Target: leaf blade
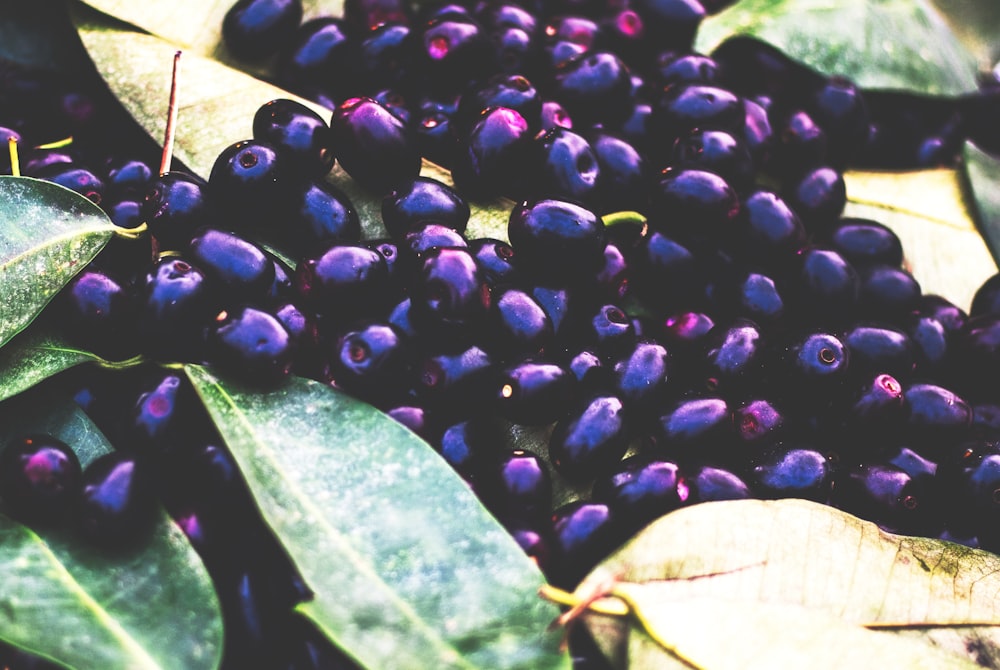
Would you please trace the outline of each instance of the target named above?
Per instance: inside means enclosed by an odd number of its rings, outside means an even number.
[[[0,347],[5,345],[34,319],[62,287],[107,245],[113,233],[114,225],[103,211],[84,197],[53,183],[25,177],[0,176],[0,304]]]
[[[425,444],[376,410],[314,382],[294,378],[287,387],[267,394],[254,393],[222,381],[203,368],[188,365],[185,369],[240,466],[269,525],[281,538],[317,598],[299,607],[332,638],[368,667],[452,667],[457,668],[564,667],[569,659],[555,651],[556,640],[543,629],[557,612],[534,596],[543,580],[535,567],[480,505],[453,471]],[[287,434],[296,435],[296,449],[281,449]],[[340,486],[336,505],[330,488]]]
[[[68,528],[44,528],[32,531],[0,512],[0,560],[5,570],[5,589],[0,601],[0,637],[11,643],[76,668],[132,670],[138,668],[210,670],[221,660],[221,614],[212,584],[198,557],[180,530],[162,512],[151,536],[142,547],[113,557],[84,543]],[[71,445],[84,465],[113,449],[76,404],[58,394],[53,402],[51,389],[37,389],[0,405],[0,444],[23,432],[46,432]]]
[[[0,349],[0,402],[24,392],[44,380],[72,367],[88,362],[102,363],[101,358],[89,352],[76,349],[64,342],[58,334],[47,329],[32,326],[18,335],[6,346]]]
[[[975,90],[976,63],[928,0],[885,0],[878,2],[855,0],[833,3],[822,0],[744,0],[703,21],[697,36],[696,49],[708,53],[727,37],[736,34],[749,34],[775,45],[791,57],[825,74],[846,76],[865,88],[915,89],[925,93],[953,95]]]

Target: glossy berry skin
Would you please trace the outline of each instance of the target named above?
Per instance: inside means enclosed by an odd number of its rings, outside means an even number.
[[[955,365],[955,382],[966,392],[976,397],[992,398],[994,394],[996,375],[1000,367],[1000,315],[983,314],[976,317],[969,318],[953,336],[952,352]]]
[[[799,254],[788,294],[792,307],[806,323],[821,324],[834,327],[844,325],[854,317],[860,289],[860,278],[855,268],[838,253],[830,249],[814,247],[804,250]]]
[[[275,277],[274,263],[264,250],[255,244],[233,233],[213,228],[207,228],[197,231],[189,245],[190,259],[217,285],[223,287],[229,300],[259,302],[271,288]]]
[[[724,454],[732,447],[734,432],[732,410],[723,398],[716,396],[707,396],[681,400],[668,406],[658,419],[656,430],[658,448],[665,454],[675,457],[686,463],[697,462],[710,456]]]
[[[910,441],[910,446],[927,458],[934,460],[947,453],[955,445],[969,438],[973,419],[972,407],[961,397],[949,389],[935,384],[927,383],[916,383],[904,388],[904,395],[910,410],[904,433]]]
[[[652,121],[654,132],[666,146],[670,146],[675,139],[684,135],[696,128],[703,129],[718,129],[736,132],[742,128],[745,120],[745,112],[742,99],[728,90],[714,86],[695,84],[668,87],[657,102],[654,108]]]
[[[470,214],[470,208],[465,199],[454,189],[435,179],[419,176],[409,181],[400,184],[383,198],[381,208],[382,221],[390,235],[397,239],[416,226],[422,224],[431,223],[442,224],[460,233],[465,233]]]
[[[458,247],[437,247],[428,250],[421,260],[418,274],[411,288],[411,316],[419,329],[428,328],[440,334],[462,335],[463,329],[481,324],[487,313],[491,300],[490,294],[484,279],[472,255],[467,249]],[[463,336],[468,337],[472,332],[466,331]]]
[[[518,257],[520,266],[533,277],[563,285],[574,283],[593,273],[602,265],[605,240],[603,224],[593,211],[571,202],[554,199],[544,199],[530,204],[525,201],[512,209],[508,223],[508,237]]]
[[[698,307],[698,295],[704,283],[701,266],[690,247],[669,234],[654,229],[640,240],[633,258],[633,273],[630,288],[647,303],[668,312],[691,311]]]
[[[777,405],[767,398],[753,398],[741,402],[733,411],[734,424],[737,441],[740,446],[752,447],[780,441],[791,432],[791,418]]]
[[[638,416],[642,416],[652,411],[666,399],[674,386],[674,364],[670,351],[662,344],[653,340],[643,338],[635,342],[624,355],[613,363],[611,382],[615,391],[623,401],[628,412]]]
[[[552,486],[551,477],[544,460],[530,451],[516,449],[500,455],[497,463],[492,466],[486,493],[489,505],[494,514],[506,524],[516,520],[522,523],[540,523],[550,512],[552,504]]]
[[[629,69],[617,55],[606,51],[589,51],[560,64],[553,74],[552,97],[563,105],[582,127],[598,123],[613,125],[620,123],[626,119],[631,110],[631,85]]]
[[[836,76],[827,79],[824,85],[815,92],[807,104],[811,114],[829,137],[829,159],[832,165],[845,166],[864,149],[870,137],[870,117],[863,94],[855,84],[847,78]]]
[[[463,132],[471,126],[484,110],[494,107],[501,107],[515,111],[524,119],[533,133],[540,129],[541,117],[541,99],[537,90],[530,80],[519,74],[511,75],[499,74],[492,77],[481,86],[474,86],[462,95],[456,117],[456,127]]]
[[[337,160],[348,174],[365,188],[378,194],[385,194],[398,185],[410,181],[418,175],[421,161],[415,142],[406,126],[385,107],[372,99],[362,97],[345,100],[334,112],[330,123]]]
[[[780,372],[777,376],[775,391],[792,403],[810,405],[827,402],[840,391],[848,380],[850,353],[842,341],[831,333],[813,332],[793,338],[779,355],[778,364]]]
[[[565,128],[555,127],[548,130],[534,138],[532,149],[534,170],[527,189],[537,197],[559,198],[589,204],[596,198],[600,174],[600,168],[595,151],[583,136]]]
[[[467,82],[486,79],[496,71],[492,46],[479,23],[470,18],[445,16],[428,22],[418,36],[417,61],[425,77],[427,85],[438,91],[459,91]]]
[[[809,231],[818,231],[829,227],[842,215],[846,202],[846,187],[843,176],[840,172],[829,166],[820,166],[806,173],[800,178],[789,182],[785,196],[789,203],[802,219]]]
[[[493,405],[501,416],[515,423],[536,426],[554,422],[572,406],[576,396],[576,379],[570,371],[557,364],[529,358],[506,366],[498,373],[495,383]]]
[[[240,59],[251,60],[260,60],[276,52],[292,38],[302,19],[303,9],[301,0],[238,0],[227,12],[223,20],[222,29],[222,36],[227,49]]]
[[[636,340],[635,328],[631,320],[621,307],[612,303],[608,303],[585,310],[579,309],[560,337],[560,341],[569,346],[581,346],[591,348],[605,359],[611,360],[624,355],[632,348]]]
[[[490,428],[478,416],[446,426],[434,443],[441,456],[480,496],[484,495],[482,480],[487,464],[501,447],[489,432]]]
[[[182,425],[187,423],[189,417],[184,415],[186,410],[193,410],[193,407],[184,407],[184,393],[188,390],[183,387],[182,378],[175,374],[167,374],[160,379],[150,388],[141,393],[137,399],[131,417],[131,433],[139,443],[140,449],[146,449],[176,446],[168,443],[177,440],[183,430]]]
[[[566,416],[559,419],[549,440],[549,454],[553,467],[562,475],[573,481],[584,481],[589,480],[613,467],[624,455],[628,447],[630,436],[625,413],[625,406],[621,399],[613,395],[599,394],[580,404]]]
[[[74,164],[64,165],[56,165],[44,170],[39,173],[39,177],[76,192],[90,200],[96,204],[100,205],[104,198],[105,186],[103,180],[87,168]]]
[[[528,292],[512,287],[496,290],[492,295],[486,333],[493,350],[503,357],[518,355],[541,354],[552,344],[554,333],[552,322],[542,306]]]
[[[739,200],[736,192],[724,178],[714,173],[696,169],[667,169],[652,187],[651,207],[658,219],[664,221],[663,233],[670,235],[675,235],[682,241],[689,241],[700,244],[722,239],[731,234],[740,210]]]
[[[698,0],[641,0],[633,4],[633,9],[641,18],[651,40],[665,48],[670,48],[681,52],[690,50],[695,34],[706,13],[705,6]]]
[[[647,197],[648,168],[644,157],[631,143],[615,135],[605,132],[597,132],[588,136],[588,141],[597,159],[598,175],[598,187],[593,199],[599,212],[624,211],[630,209],[641,209]]]
[[[330,371],[331,383],[367,401],[381,405],[387,402],[398,401],[409,384],[407,351],[404,337],[397,329],[387,323],[371,322],[352,327],[337,339],[331,358]]]
[[[469,242],[469,249],[483,274],[488,285],[494,287],[506,284],[513,284],[518,283],[520,273],[515,252],[509,243],[491,238],[477,238]]]
[[[876,221],[854,218],[842,218],[828,233],[825,238],[828,245],[858,269],[875,265],[899,267],[903,264],[903,250],[901,240],[890,228]]]
[[[115,548],[127,545],[138,540],[144,532],[152,528],[153,516],[156,504],[150,473],[141,462],[123,452],[112,452],[97,458],[84,469],[82,480],[82,493],[77,511],[78,523],[83,534],[89,541],[106,548]]]
[[[200,269],[182,257],[168,257],[157,262],[145,279],[140,289],[140,301],[141,305],[140,334],[147,348],[154,355],[169,359],[191,360],[197,357],[202,347],[202,330],[214,313],[216,302],[211,282]]]
[[[707,389],[731,397],[747,392],[761,381],[764,369],[766,340],[759,326],[754,321],[739,319],[730,325],[713,331],[709,337],[709,347],[705,355],[704,377]]]
[[[451,417],[465,417],[480,410],[493,400],[493,395],[496,391],[494,359],[488,352],[477,346],[473,345],[453,352],[431,353],[419,359],[416,366],[417,380],[415,389],[418,399],[423,401],[429,410]]]
[[[877,373],[858,383],[851,397],[847,400],[837,428],[839,434],[843,436],[844,450],[862,449],[879,446],[882,442],[897,441],[903,430],[910,409],[906,402],[903,385],[892,375],[884,373]]]
[[[518,111],[504,107],[493,107],[485,109],[474,119],[468,135],[461,138],[452,166],[452,176],[459,191],[473,198],[483,199],[512,194],[518,191],[528,152],[531,134],[528,122]]]
[[[826,162],[828,155],[828,138],[824,131],[805,110],[798,109],[792,111],[784,118],[776,124],[776,132],[768,167],[771,172],[790,178],[803,173]]]
[[[551,582],[562,588],[572,588],[602,559],[618,546],[621,534],[615,525],[611,510],[607,504],[578,501],[562,506],[553,512],[553,526],[557,560],[549,575]]]
[[[347,195],[331,182],[324,180],[318,180],[296,184],[292,188],[284,214],[285,221],[280,230],[275,230],[276,237],[280,238],[292,249],[304,255],[316,248],[339,242],[350,243],[359,242],[362,236],[360,218],[353,204]]]
[[[715,501],[747,499],[754,497],[745,481],[734,472],[721,468],[710,466],[696,466],[689,469],[682,469],[683,478],[690,491],[688,500],[690,504]]]
[[[221,312],[208,332],[207,342],[211,360],[232,374],[258,386],[265,387],[275,385],[287,377],[291,370],[294,351],[290,335],[278,319],[269,313],[252,307],[242,307],[229,312]]]
[[[363,30],[356,34],[364,36],[359,45],[359,63],[362,69],[361,79],[366,85],[366,91],[390,89],[395,90],[404,90],[408,79],[412,74],[412,29],[403,22],[387,22],[372,28]]]
[[[826,503],[833,485],[833,470],[825,455],[814,449],[791,446],[781,446],[756,459],[752,473],[752,487],[756,494],[763,498],[800,498]]]
[[[310,19],[299,26],[289,43],[279,53],[277,65],[278,77],[288,88],[314,100],[333,103],[341,100],[355,88],[357,43],[349,37],[343,21],[328,16]]]
[[[905,333],[889,327],[858,325],[847,330],[841,339],[850,351],[851,361],[851,372],[859,378],[886,372],[902,382],[908,382],[912,376],[916,364],[913,344]]]
[[[335,244],[317,256],[306,257],[299,263],[294,278],[296,293],[320,315],[330,315],[340,320],[350,321],[354,316],[371,312],[382,300],[386,294],[389,283],[388,267],[384,258],[378,251],[359,244]]]
[[[142,204],[142,213],[152,235],[156,238],[161,250],[178,250],[184,247],[198,228],[215,223],[215,210],[209,196],[207,182],[196,176],[181,172],[169,172],[153,179],[144,197]]]
[[[708,130],[696,129],[688,133],[680,136],[674,144],[672,150],[672,156],[669,164],[677,168],[703,170],[720,175],[739,193],[747,192],[754,183],[754,165],[749,149],[738,136],[723,130]]]
[[[108,194],[117,198],[137,199],[142,197],[152,180],[153,174],[149,166],[139,159],[113,158],[105,166],[104,181]]]
[[[253,138],[268,143],[279,152],[286,154],[289,171],[311,178],[320,178],[326,175],[332,167],[335,159],[331,142],[331,134],[327,122],[315,111],[296,101],[285,99],[275,99],[261,106],[255,113],[252,124]]]
[[[687,504],[691,494],[677,464],[669,461],[632,456],[619,463],[610,473],[600,475],[594,485],[593,500],[607,504],[618,519],[634,532],[663,515]]]
[[[72,448],[54,436],[39,433],[26,435],[12,439],[0,454],[0,498],[14,517],[30,523],[53,524],[68,518],[78,500],[81,490],[82,470],[78,458]]]
[[[254,139],[233,143],[221,152],[213,165],[209,180],[213,195],[222,206],[230,210],[230,223],[244,229],[265,221],[267,216],[275,212],[278,203],[282,201],[286,193],[286,180],[289,174],[284,154],[280,153],[275,147],[264,141]]]
[[[894,323],[901,323],[905,317],[917,309],[921,293],[920,285],[911,273],[899,267],[880,264],[876,264],[859,271],[860,278],[858,300],[858,308],[861,315],[870,318],[877,318]]]
[[[934,509],[933,498],[929,491],[926,479],[912,477],[905,471],[895,466],[878,464],[864,464],[853,467],[839,476],[830,503],[848,512],[877,523],[893,532],[908,534],[926,534],[934,532],[937,525],[936,518],[940,511]]]
[[[111,358],[123,358],[137,347],[136,336],[138,317],[138,308],[133,292],[111,275],[96,268],[89,268],[75,276],[64,289],[61,298],[68,336],[99,354]]]

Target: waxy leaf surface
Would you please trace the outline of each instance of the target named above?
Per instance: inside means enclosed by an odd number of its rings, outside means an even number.
[[[903,636],[922,638],[953,653],[989,661],[994,668],[1000,656],[1000,556],[939,540],[889,535],[873,524],[824,505],[793,499],[775,501],[746,500],[695,505],[669,514],[654,522],[594,569],[577,590],[581,595],[603,584],[619,583],[627,589],[642,588],[644,602],[677,602],[691,598],[715,600],[720,608],[732,600],[798,606],[837,618],[848,624],[885,627]],[[602,638],[610,657],[620,657],[628,640],[628,624],[619,621],[616,635],[605,620]],[[745,635],[737,632],[725,642],[735,648],[757,646],[750,628]]]
[[[0,351],[0,401],[6,400],[65,370],[86,362],[100,362],[102,359],[92,353],[74,348],[68,344],[56,333],[49,328],[35,325],[22,332]]]
[[[207,179],[217,156],[226,146],[252,137],[252,119],[260,105],[277,98],[294,99],[312,108],[328,121],[331,111],[211,58],[194,53],[182,55],[180,70],[182,84],[175,141],[175,156],[197,174]],[[182,45],[131,30],[85,8],[76,7],[73,15],[82,41],[99,71],[117,98],[147,132],[158,141],[163,137],[166,122],[173,55]],[[337,163],[327,178],[349,197],[361,219],[364,238],[382,237],[387,234],[381,220],[382,195],[362,189]],[[473,206],[468,236],[506,238],[507,219],[513,203],[501,199]],[[450,184],[450,172],[425,160],[421,173]]]
[[[776,46],[792,58],[802,62],[825,74],[846,76],[865,88],[913,89],[928,94],[959,94],[975,90],[976,62],[928,0],[839,0],[742,0],[703,22],[697,36],[696,49],[707,54],[727,37],[736,34],[752,35]]]
[[[0,507],[0,563],[4,576],[4,588],[0,600],[0,639],[79,670],[209,670],[218,666],[222,645],[222,619],[213,585],[199,558],[181,531],[164,513],[149,536],[139,547],[112,555],[89,545],[69,529],[30,529],[8,517]],[[84,465],[112,449],[103,435],[69,398],[38,388],[0,404],[0,446],[22,433],[41,432],[56,436],[72,447]]]
[[[985,153],[972,144],[967,142],[964,152],[964,157],[970,186],[977,208],[981,231],[995,258],[1000,258],[1000,158]]]
[[[479,503],[469,488],[433,449],[383,413],[319,383],[295,377],[276,391],[254,392],[222,380],[203,367],[187,366],[186,372],[232,452],[266,521],[279,536],[316,598],[300,606],[334,641],[368,668],[431,668],[536,669],[569,667],[569,658],[557,651],[558,636],[544,630],[558,612],[536,596],[544,580],[535,566]]]
[[[111,238],[114,225],[96,205],[74,192],[52,183],[24,177],[0,176],[0,348],[29,324],[67,282],[90,262]]]

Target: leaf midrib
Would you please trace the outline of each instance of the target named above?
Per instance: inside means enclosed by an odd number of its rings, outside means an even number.
[[[329,531],[332,537],[338,540],[336,544],[352,565],[360,571],[373,579],[380,589],[387,593],[391,602],[394,603],[407,620],[412,622],[434,646],[442,650],[441,658],[459,662],[460,667],[476,670],[477,666],[466,661],[459,652],[421,619],[408,603],[400,597],[390,586],[348,542],[344,541],[345,534],[329,523],[324,515],[304,496],[294,492],[293,499],[314,519],[318,520],[321,527]],[[189,376],[194,369],[214,388],[237,417],[241,425],[254,442],[267,445],[256,439],[256,433],[253,429],[253,425],[246,417],[229,394],[213,379],[198,366],[185,366]],[[288,490],[296,491],[298,487],[288,486],[293,481],[273,456],[273,450],[266,448],[260,453],[285,484]]]

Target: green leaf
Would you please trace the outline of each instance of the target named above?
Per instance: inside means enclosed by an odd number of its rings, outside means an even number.
[[[933,0],[933,3],[942,14],[949,25],[970,52],[975,55],[981,68],[988,69],[1000,58],[1000,45],[997,40],[997,35],[1000,35],[1000,4],[992,0]]]
[[[261,105],[275,98],[290,98],[305,104],[328,119],[331,111],[210,58],[193,54],[184,54],[180,68],[180,102],[175,141],[175,155],[195,173],[207,178],[218,154],[230,144],[252,137],[252,117]],[[120,102],[154,139],[161,140],[165,129],[173,54],[181,45],[131,30],[83,7],[74,6],[74,17],[81,39],[100,73]],[[381,195],[362,189],[337,164],[327,178],[347,195],[359,213],[365,238],[383,237],[387,234],[381,221]],[[501,199],[474,205],[469,224],[468,236],[506,238],[506,226],[512,202]],[[451,184],[450,172],[425,160],[421,173]],[[154,3],[170,7],[174,3]]]
[[[67,529],[41,529],[33,531],[0,513],[0,563],[3,567],[4,591],[0,598],[0,638],[12,644],[80,670],[213,669],[221,659],[222,639],[221,613],[210,578],[184,534],[163,513],[150,537],[142,546],[125,553],[110,555],[88,545]],[[0,446],[22,432],[47,432],[72,446],[84,465],[111,449],[109,443],[71,399],[54,398],[50,388],[40,388],[0,404]]]
[[[975,660],[976,653],[986,657],[1000,653],[1000,609],[995,596],[1000,588],[1000,556],[935,539],[896,536],[880,531],[877,526],[830,507],[801,500],[760,501],[748,500],[695,505],[661,517],[598,566],[579,587],[576,593],[612,592],[623,585],[641,585],[644,598],[666,603],[708,598],[720,605],[733,601],[803,607],[854,625],[876,626],[906,637],[916,637]],[[603,628],[602,640],[610,657],[622,656],[630,633],[625,619]],[[726,643],[735,649],[759,647],[749,628],[745,635],[736,630]]]
[[[81,49],[73,26],[68,17],[65,0],[35,0],[31,2],[8,2],[3,4],[3,10],[0,14],[0,60],[6,60],[27,67],[68,72],[81,71],[83,63],[80,58]]]
[[[83,196],[50,182],[23,177],[0,176],[0,296],[0,348],[27,326],[64,285],[90,262],[111,238],[114,225],[102,210]]]
[[[557,652],[558,638],[544,630],[559,612],[536,596],[544,580],[536,567],[478,502],[469,488],[433,449],[381,412],[316,382],[293,377],[282,389],[258,393],[217,378],[205,368],[188,365],[185,369],[241,469],[266,521],[275,531],[316,596],[300,607],[340,646],[369,668],[538,668],[569,668],[569,658]]]
[[[964,309],[968,309],[976,290],[989,277],[997,272],[996,257],[992,254],[976,224],[976,207],[968,195],[960,172],[949,169],[934,169],[902,173],[853,171],[846,173],[848,200],[845,215],[872,219],[888,225],[900,237],[906,256],[906,265],[920,283],[924,292],[942,295]],[[984,187],[983,193],[997,193],[999,182],[994,182],[989,189]]]
[[[1000,158],[988,154],[980,150],[971,143],[967,143],[964,150],[964,159],[970,187],[977,207],[981,233],[989,245],[995,258],[1000,258]]]
[[[696,49],[707,54],[727,37],[736,34],[747,34],[764,40],[778,47],[791,57],[807,64],[822,73],[847,76],[863,87],[913,89],[929,94],[957,94],[975,90],[976,63],[928,0],[845,0],[834,2],[827,0],[743,0],[703,22],[697,36]]]
[[[16,337],[6,346],[0,349],[0,401],[6,400],[65,370],[86,362],[102,362],[101,358],[89,352],[76,349],[64,342],[58,334],[46,328],[40,328],[33,326],[24,331]]]

